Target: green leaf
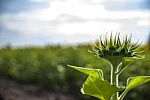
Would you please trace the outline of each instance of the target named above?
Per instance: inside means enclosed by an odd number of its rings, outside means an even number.
[[[145,83],[150,82],[150,76],[139,76],[135,77],[132,77],[128,78],[127,82],[127,86],[125,90],[126,91],[128,91],[136,87]]]
[[[110,84],[108,81],[102,80],[100,78],[94,77],[90,75],[85,82],[82,87],[81,90],[82,93],[85,94],[92,96],[93,96],[102,100],[110,100],[111,97],[116,93],[122,90],[122,88],[119,88],[115,86]]]
[[[137,76],[135,77],[131,77],[127,79],[127,85],[125,91],[120,95],[119,100],[123,100],[124,96],[128,93],[127,92],[136,87],[148,82],[150,82],[150,76]]]
[[[99,69],[87,68],[80,67],[68,65],[68,66],[81,72],[87,75],[90,75],[94,77],[98,77],[102,79],[105,79],[103,78],[103,74],[102,70]]]
[[[138,58],[132,57],[124,57],[123,59],[122,66],[125,66],[123,67],[127,66],[132,63],[136,61],[136,60],[140,60]]]
[[[120,69],[122,69],[118,72],[120,73],[124,70],[131,64],[136,61],[141,59],[143,58],[131,57],[124,57],[122,60],[122,65]]]

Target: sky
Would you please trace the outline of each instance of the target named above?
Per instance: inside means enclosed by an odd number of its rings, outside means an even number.
[[[5,45],[10,44],[14,46],[35,45],[57,44],[80,43],[84,43],[93,40],[97,39],[100,35],[104,35],[107,33],[109,37],[111,31],[114,36],[116,32],[120,32],[122,36],[132,34],[133,42],[140,41],[144,43],[148,40],[148,37],[150,33],[150,0],[0,0],[0,47]]]

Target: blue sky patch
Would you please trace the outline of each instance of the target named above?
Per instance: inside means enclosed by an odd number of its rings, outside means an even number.
[[[107,6],[106,5],[106,9],[111,10],[150,10],[150,0],[141,0],[143,1],[139,1],[131,2],[133,1],[123,2],[114,2],[110,4]]]
[[[26,11],[36,9],[42,8],[46,6],[47,4],[44,2],[36,3],[38,2],[33,2],[30,0],[0,0],[0,11],[1,15],[3,13],[15,13],[21,11]]]

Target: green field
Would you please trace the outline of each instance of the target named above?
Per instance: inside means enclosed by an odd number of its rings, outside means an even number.
[[[11,78],[18,81],[25,83],[31,84],[37,84],[43,88],[49,90],[53,92],[57,92],[57,91],[75,96],[82,100],[93,100],[88,96],[82,96],[80,92],[80,89],[81,85],[86,77],[80,73],[75,71],[72,69],[67,67],[67,64],[86,67],[90,67],[99,68],[103,70],[106,75],[107,73],[106,79],[109,79],[109,71],[110,69],[105,62],[101,59],[96,58],[93,54],[89,53],[88,50],[90,47],[89,45],[69,46],[61,46],[56,46],[35,47],[13,48],[1,48],[0,51],[0,76],[4,78]],[[144,75],[150,75],[150,50],[145,46],[141,49],[144,49],[145,58],[142,60],[140,60],[128,67],[126,71],[122,72],[124,73],[118,78],[123,81],[123,83],[119,83],[125,85],[126,80],[129,76]],[[130,93],[126,96],[125,100],[150,100],[150,91],[149,93],[150,84],[146,84],[148,85],[143,85],[129,92]]]

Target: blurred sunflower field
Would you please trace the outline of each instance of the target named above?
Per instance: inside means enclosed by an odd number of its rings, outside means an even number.
[[[67,64],[79,66],[98,68],[99,68],[103,70],[105,75],[107,74],[106,79],[109,79],[109,72],[110,68],[108,67],[106,62],[102,60],[97,58],[87,51],[90,47],[91,48],[89,44],[85,45],[70,46],[51,45],[43,47],[31,47],[17,48],[5,47],[0,49],[0,78],[10,78],[18,81],[21,82],[29,84],[36,84],[44,89],[54,92],[58,92],[57,91],[75,96],[79,100],[92,100],[92,99],[96,100],[95,98],[91,98],[87,96],[83,96],[80,92],[80,88],[83,82],[86,78],[87,77],[83,75],[78,72],[74,71],[73,70],[73,69],[67,67]],[[143,75],[150,75],[150,49],[149,45],[142,45],[141,47],[144,51],[145,58],[129,66],[126,71],[123,72],[120,77],[119,80],[123,81],[122,85],[126,84],[125,80],[130,76]],[[150,85],[148,82],[147,85],[143,85],[133,90],[126,96],[125,100],[150,100],[150,95],[149,88],[150,90]]]

